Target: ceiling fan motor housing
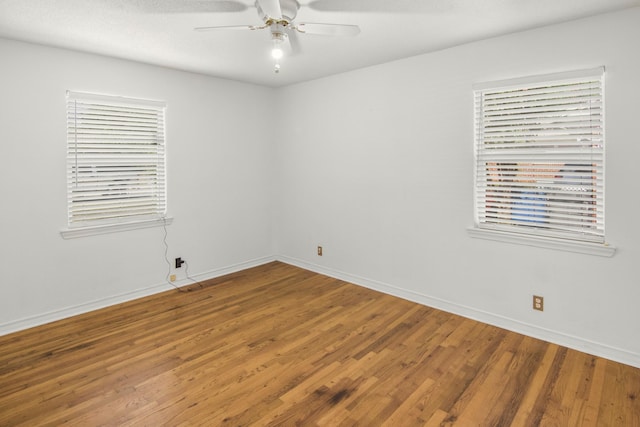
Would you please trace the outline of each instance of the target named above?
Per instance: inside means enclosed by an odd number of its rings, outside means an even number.
[[[276,41],[283,42],[287,35],[285,32],[284,27],[282,24],[273,22],[270,26],[270,29],[273,42],[274,41]]]

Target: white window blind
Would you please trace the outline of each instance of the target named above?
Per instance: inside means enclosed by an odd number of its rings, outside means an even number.
[[[90,94],[69,91],[67,95],[67,165],[68,223],[70,227],[98,225],[159,218],[165,215],[166,209],[165,174],[165,141],[164,128],[165,104],[160,102]]]
[[[476,227],[481,228],[590,242],[604,242],[604,124],[603,67],[598,69],[491,84],[484,84],[474,87],[475,109],[475,199]]]

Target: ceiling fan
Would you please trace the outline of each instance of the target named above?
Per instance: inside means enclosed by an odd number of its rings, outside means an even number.
[[[280,70],[280,61],[284,53],[283,46],[289,42],[289,36],[295,37],[296,33],[329,36],[354,36],[360,33],[360,28],[356,25],[302,22],[295,21],[300,5],[297,0],[255,0],[255,6],[259,16],[263,23],[262,25],[216,26],[195,28],[196,31],[227,30],[259,30],[268,29],[271,35],[272,47],[271,54],[275,61],[274,70],[277,74]]]

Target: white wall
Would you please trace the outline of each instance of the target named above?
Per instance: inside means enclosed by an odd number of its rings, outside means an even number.
[[[635,365],[640,367],[640,273],[640,230],[635,223],[640,207],[640,181],[637,177],[637,160],[640,156],[637,129],[640,93],[640,7],[630,10],[483,41],[285,88],[278,92],[280,104],[287,107],[282,124],[289,131],[278,141],[279,251],[285,261],[448,310]],[[472,83],[606,66],[606,130],[607,134],[606,207],[607,240],[619,249],[613,259],[474,239],[465,232],[473,223],[473,134]],[[534,312],[531,307],[533,294],[545,296],[545,312]],[[324,257],[316,256],[316,245],[324,246]]]
[[[1,265],[0,334],[138,296],[171,288],[164,282],[168,267],[164,259],[163,228],[152,228],[63,241],[59,232],[66,224],[66,129],[65,90],[75,90],[167,101],[168,201],[169,213],[175,220],[168,228],[169,258],[182,257],[189,262],[189,274],[197,278],[211,277],[272,259],[274,251],[270,213],[273,163],[272,135],[269,135],[272,89],[81,53],[0,39],[0,160],[0,200],[0,259]],[[185,284],[184,267],[177,272],[180,284]]]

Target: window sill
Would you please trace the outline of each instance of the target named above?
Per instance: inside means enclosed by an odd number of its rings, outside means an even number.
[[[482,239],[537,247],[600,256],[607,257],[611,257],[616,253],[616,248],[607,244],[603,244],[573,241],[546,237],[528,236],[493,230],[488,230],[472,227],[467,229],[468,234],[472,237]]]
[[[67,228],[60,231],[61,236],[65,239],[77,238],[103,234],[107,234],[130,230],[154,227],[168,225],[172,224],[173,218],[168,216],[167,218],[153,219],[104,225],[72,228]]]

